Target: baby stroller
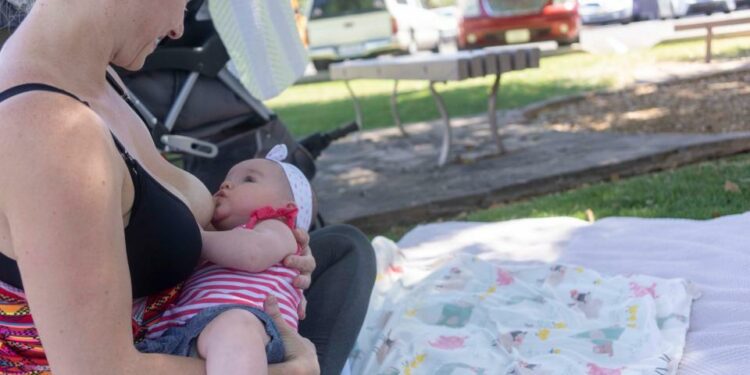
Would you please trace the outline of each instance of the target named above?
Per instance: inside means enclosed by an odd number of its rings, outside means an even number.
[[[296,164],[310,180],[316,175],[314,161],[331,142],[359,129],[354,122],[325,133],[315,133],[299,141],[295,140],[281,120],[259,100],[253,97],[232,73],[228,65],[230,58],[215,29],[208,13],[206,0],[190,1],[186,12],[184,36],[178,40],[163,40],[152,55],[148,58],[143,69],[137,72],[119,71],[137,108],[147,120],[154,142],[169,155],[178,157],[182,167],[197,176],[213,191],[217,189],[229,168],[239,161],[264,154],[276,144],[285,143],[289,151],[288,162]]]

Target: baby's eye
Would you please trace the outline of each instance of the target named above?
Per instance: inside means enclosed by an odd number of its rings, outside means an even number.
[[[252,176],[247,176],[244,178],[244,182],[254,182],[254,180]]]

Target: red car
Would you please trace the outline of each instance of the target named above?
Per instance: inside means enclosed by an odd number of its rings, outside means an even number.
[[[486,46],[544,41],[556,41],[562,44],[569,44],[577,41],[581,25],[577,0],[460,0],[459,5],[459,29],[458,44],[461,49],[481,48]]]

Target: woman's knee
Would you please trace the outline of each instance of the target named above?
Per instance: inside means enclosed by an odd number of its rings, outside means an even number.
[[[329,226],[318,231],[314,232],[312,241],[319,240],[326,243],[320,243],[324,248],[333,249],[340,253],[339,256],[347,262],[356,263],[358,272],[361,272],[363,276],[374,279],[376,271],[376,260],[374,250],[371,243],[365,234],[355,227],[348,224],[338,224]]]

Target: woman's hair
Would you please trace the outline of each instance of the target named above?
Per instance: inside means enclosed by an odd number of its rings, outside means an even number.
[[[12,29],[18,26],[34,4],[35,0],[0,0],[0,29]]]

